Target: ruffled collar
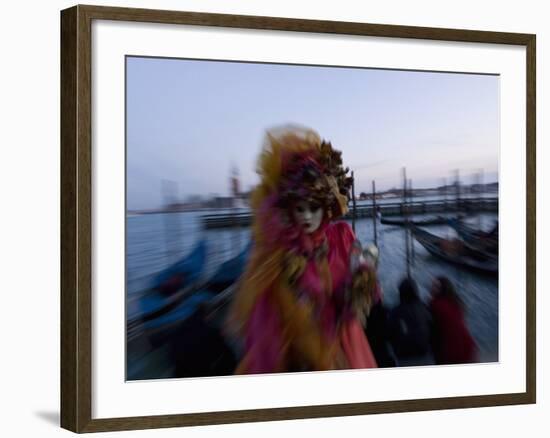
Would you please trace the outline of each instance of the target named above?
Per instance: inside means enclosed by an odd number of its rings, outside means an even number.
[[[327,247],[326,229],[328,228],[329,220],[325,217],[317,230],[312,233],[306,233],[303,229],[292,222],[284,210],[277,206],[278,198],[274,193],[264,199],[256,213],[257,231],[260,235],[256,237],[257,242],[261,242],[271,249],[282,248],[287,251],[296,253],[308,258],[317,256],[322,252],[326,251]]]

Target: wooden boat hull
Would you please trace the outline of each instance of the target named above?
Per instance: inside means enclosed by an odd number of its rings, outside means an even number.
[[[465,243],[467,245],[474,250],[489,254],[498,255],[498,232],[485,232],[472,227],[462,221],[455,219],[448,221],[449,226],[453,228]]]
[[[498,274],[498,257],[494,256],[488,256],[487,254],[474,251],[472,249],[465,247],[455,252],[444,250],[445,244],[453,244],[454,242],[439,237],[417,227],[413,227],[413,234],[417,241],[431,254],[451,263],[463,266],[469,269],[494,275]]]
[[[145,292],[142,299],[148,311],[128,320],[127,325],[128,338],[132,338],[139,333],[158,334],[165,331],[165,336],[169,334],[171,327],[179,323],[195,311],[197,302],[206,302],[227,289],[238,280],[245,268],[251,248],[250,242],[242,252],[235,257],[221,264],[217,271],[213,274],[207,282],[199,284],[191,283],[171,296],[165,296],[153,289]],[[154,309],[150,305],[153,301],[155,305]],[[203,263],[200,268],[202,272]]]

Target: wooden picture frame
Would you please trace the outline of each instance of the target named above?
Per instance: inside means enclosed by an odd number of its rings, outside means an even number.
[[[75,432],[88,432],[295,419],[342,416],[534,403],[536,399],[536,287],[535,280],[536,249],[535,244],[536,208],[535,101],[536,81],[535,77],[536,35],[525,34],[326,21],[203,13],[86,6],[76,6],[61,12],[61,426]],[[312,33],[429,40],[523,46],[526,50],[526,87],[525,91],[526,113],[526,245],[526,372],[525,392],[517,393],[404,400],[195,413],[117,418],[92,418],[92,171],[92,95],[91,84],[92,58],[92,24],[93,20],[104,20],[300,32]]]

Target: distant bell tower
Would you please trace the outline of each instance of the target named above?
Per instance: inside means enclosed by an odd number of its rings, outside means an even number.
[[[231,193],[233,197],[239,197],[241,191],[240,190],[240,185],[239,174],[238,170],[236,166],[233,166],[231,173],[230,183],[231,187]]]

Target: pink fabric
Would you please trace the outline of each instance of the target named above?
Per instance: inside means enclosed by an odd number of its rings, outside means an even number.
[[[355,237],[351,228],[346,222],[337,222],[332,224],[327,228],[326,233],[329,245],[329,249],[328,260],[333,282],[333,291],[338,291],[342,292],[344,286],[349,272],[349,256]]]
[[[332,295],[328,297],[322,285],[314,259],[309,261],[299,283],[299,291],[316,304],[321,331],[327,338],[339,341],[350,368],[365,368],[376,367],[376,363],[367,339],[361,325],[345,305],[344,297],[345,285],[349,277],[349,254],[355,238],[350,226],[345,221],[328,224],[325,230],[329,248],[327,257],[332,280]],[[247,328],[245,368],[244,372],[252,373],[278,372],[283,339],[281,321],[276,309],[270,299],[268,290],[261,295],[252,312]]]
[[[248,324],[246,343],[246,349],[247,353],[245,358],[246,362],[244,372],[254,374],[278,371],[278,365],[282,349],[282,345],[281,321],[279,315],[275,310],[268,293],[265,293],[258,301],[255,306]]]
[[[376,368],[377,364],[367,339],[360,323],[354,318],[345,322],[341,329],[341,339],[342,347],[347,359],[350,368]]]

